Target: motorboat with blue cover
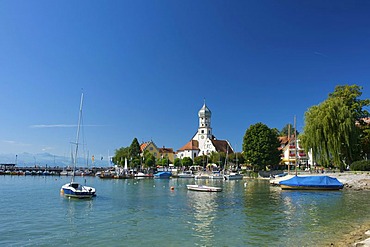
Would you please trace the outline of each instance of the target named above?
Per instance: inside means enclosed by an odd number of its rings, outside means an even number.
[[[161,171],[163,172],[159,172],[155,174],[154,173],[154,178],[168,179],[169,178],[172,176],[172,173],[167,171]]]
[[[295,176],[291,178],[283,181],[280,181],[279,184],[282,189],[297,190],[338,190],[343,188],[343,184],[335,178],[327,176]]]

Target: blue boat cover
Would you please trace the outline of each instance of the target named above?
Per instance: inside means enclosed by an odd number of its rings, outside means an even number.
[[[303,187],[312,187],[331,188],[343,188],[343,184],[336,179],[328,176],[307,176],[303,177],[295,176],[290,179],[282,181],[279,182],[279,184],[290,186]]]
[[[159,172],[153,175],[156,177],[169,177],[173,174],[171,172],[163,171],[161,172]]]

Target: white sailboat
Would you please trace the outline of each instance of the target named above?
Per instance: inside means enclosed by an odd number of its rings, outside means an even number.
[[[61,193],[67,197],[76,198],[90,198],[96,195],[96,191],[94,187],[84,186],[74,181],[76,165],[77,161],[78,150],[78,146],[80,130],[81,121],[82,115],[83,97],[83,94],[82,92],[81,97],[79,114],[77,130],[75,155],[73,159],[73,172],[71,182],[66,184],[62,186],[61,191]]]
[[[243,179],[243,175],[238,172],[233,172],[230,166],[230,171],[226,174],[224,174],[224,179],[227,180],[238,180]],[[225,162],[225,167],[227,166],[226,164],[228,156],[228,148],[227,151]],[[236,166],[238,166],[237,161],[238,163],[237,155],[235,152],[236,158]]]

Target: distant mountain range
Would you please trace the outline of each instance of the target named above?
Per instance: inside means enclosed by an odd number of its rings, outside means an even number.
[[[72,162],[70,157],[61,156],[55,155],[48,153],[43,153],[33,154],[25,152],[18,154],[0,154],[0,164],[16,164],[20,167],[25,166],[45,166],[47,165],[52,167],[57,166],[62,167],[67,166],[71,166]],[[86,159],[78,158],[77,162],[77,166],[80,167],[93,166],[90,158],[87,165]],[[94,166],[108,166],[108,162],[105,160],[95,160]]]

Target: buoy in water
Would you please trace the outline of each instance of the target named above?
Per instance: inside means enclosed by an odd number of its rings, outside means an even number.
[[[173,192],[174,188],[173,185],[172,187],[171,185],[170,190],[172,190]]]

